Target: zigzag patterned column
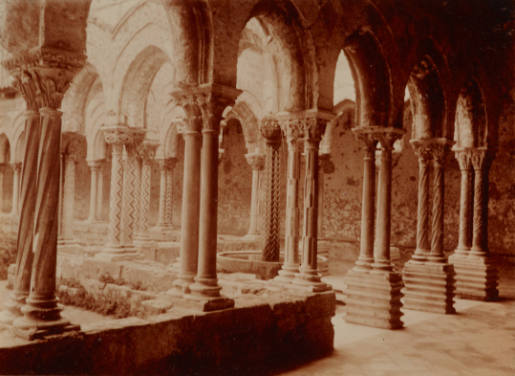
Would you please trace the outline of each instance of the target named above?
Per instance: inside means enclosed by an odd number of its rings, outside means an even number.
[[[141,240],[148,240],[148,223],[150,207],[152,162],[154,159],[156,150],[159,144],[156,142],[144,141],[139,148],[138,153],[141,159],[140,193],[139,208],[138,237]]]
[[[265,117],[262,121],[260,129],[262,135],[265,139],[266,144],[265,157],[266,185],[265,214],[265,241],[262,253],[262,261],[279,261],[280,246],[279,231],[279,201],[280,187],[279,183],[280,163],[279,149],[281,144],[281,131],[278,120],[272,117]]]

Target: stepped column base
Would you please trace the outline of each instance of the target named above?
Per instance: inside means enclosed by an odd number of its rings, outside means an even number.
[[[469,255],[463,255],[455,253],[449,257],[449,262],[454,265],[456,285],[455,293],[459,298],[476,300],[491,301],[498,300],[499,296],[498,287],[498,271],[496,263],[492,256],[487,255],[483,256]]]
[[[345,281],[348,288],[344,291],[346,306],[346,311],[345,320],[350,323],[380,328],[391,329],[398,329],[403,327],[401,308],[402,304],[401,300],[402,294],[401,290],[403,286],[401,274],[391,271],[367,270],[355,267],[348,272]]]
[[[447,263],[436,263],[426,262],[422,263],[418,262],[409,261],[404,265],[403,275],[404,287],[403,291],[404,295],[403,304],[404,308],[414,310],[428,312],[447,314],[451,314],[456,312],[454,306],[454,271],[453,266]]]

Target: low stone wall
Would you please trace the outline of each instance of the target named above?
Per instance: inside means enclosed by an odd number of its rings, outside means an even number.
[[[122,319],[87,327],[79,334],[56,337],[0,348],[0,373],[16,374],[23,373],[72,373],[147,374],[152,373],[181,374],[260,374],[279,365],[303,362],[332,353],[334,332],[331,320],[335,310],[335,298],[333,292],[310,296],[270,292],[267,296],[236,300],[236,308],[208,313],[199,313],[190,310],[180,302],[169,312],[146,320],[134,318]]]

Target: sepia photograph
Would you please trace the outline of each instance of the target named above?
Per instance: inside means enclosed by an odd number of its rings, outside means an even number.
[[[0,375],[359,376],[515,376],[515,0],[0,0]]]

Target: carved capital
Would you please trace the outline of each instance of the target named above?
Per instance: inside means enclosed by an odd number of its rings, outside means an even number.
[[[159,164],[161,170],[173,170],[177,161],[177,158],[163,158],[157,160]]]
[[[382,150],[393,150],[393,146],[394,142],[402,137],[405,132],[403,129],[401,129],[390,127],[373,127],[375,128],[373,132],[374,136],[380,144]]]
[[[464,172],[466,171],[470,171],[471,167],[472,167],[471,154],[469,150],[467,149],[458,149],[460,150],[455,150],[455,157],[458,162],[460,170]]]
[[[327,119],[322,118],[317,116],[316,112],[315,114],[307,114],[303,122],[303,133],[305,141],[312,143],[319,143],[325,131],[327,123]]]
[[[290,116],[286,116],[282,118],[278,117],[279,124],[283,132],[286,136],[287,143],[293,143],[297,141],[303,137],[303,120],[300,118],[292,115]]]
[[[472,166],[475,171],[487,171],[489,168],[494,157],[494,153],[485,148],[479,147],[481,148],[477,148],[469,149],[470,157]]]
[[[445,138],[428,138],[426,139],[417,139],[409,140],[412,146],[421,163],[427,163],[431,160],[438,164],[442,164],[444,160],[448,150],[451,143]]]
[[[256,153],[249,154],[251,153],[245,155],[246,159],[252,170],[263,170],[265,165],[265,158],[264,154]]]
[[[351,129],[358,140],[364,143],[364,147],[363,148],[365,153],[372,156],[375,152],[377,145],[377,140],[375,136],[374,131],[368,127],[356,127]]]
[[[267,116],[262,119],[261,123],[260,128],[261,135],[266,139],[267,144],[280,144],[281,140],[281,129],[278,121],[275,117],[271,116]]]
[[[137,151],[138,156],[144,161],[149,161],[155,158],[156,151],[159,145],[158,142],[153,141],[149,140],[145,140],[138,146]]]
[[[132,128],[124,125],[120,126],[113,125],[115,126],[109,126],[102,128],[104,136],[107,143],[116,145],[135,146],[139,145],[143,140],[145,136],[145,130],[138,128]]]

